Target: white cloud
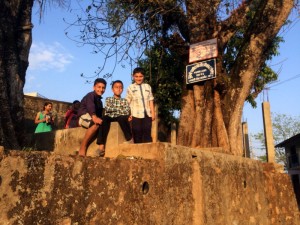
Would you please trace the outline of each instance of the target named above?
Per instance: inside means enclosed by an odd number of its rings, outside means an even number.
[[[69,53],[67,51],[60,43],[56,42],[52,43],[54,44],[47,45],[41,42],[42,43],[34,43],[32,44],[29,56],[29,70],[40,70],[44,71],[49,70],[56,70],[60,72],[64,71],[67,65],[71,63],[71,61],[74,57]]]
[[[27,81],[31,82],[35,80],[37,78],[35,76],[31,74],[32,75],[27,75],[26,78],[26,83]]]

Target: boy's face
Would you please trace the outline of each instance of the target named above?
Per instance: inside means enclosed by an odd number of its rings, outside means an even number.
[[[102,83],[98,83],[94,85],[94,91],[98,96],[102,96],[105,91],[106,87],[106,85]]]
[[[112,88],[112,90],[115,96],[116,96],[120,97],[123,91],[123,85],[120,83],[115,83]]]
[[[135,73],[134,75],[133,73],[133,78],[136,84],[139,84],[143,83],[144,77],[145,76],[141,73]]]

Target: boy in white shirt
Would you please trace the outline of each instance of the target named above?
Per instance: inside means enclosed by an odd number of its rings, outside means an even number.
[[[151,131],[152,125],[152,121],[155,120],[154,102],[154,98],[152,93],[151,86],[148,84],[143,83],[144,79],[144,75],[145,73],[143,68],[138,67],[133,70],[133,78],[135,82],[128,87],[127,92],[126,98],[130,105],[131,110],[132,124],[132,131],[133,135],[134,143],[143,143],[152,142]]]

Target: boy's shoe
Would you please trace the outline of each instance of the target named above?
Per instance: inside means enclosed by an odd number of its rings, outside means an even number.
[[[105,149],[99,149],[99,148],[95,151],[98,153],[99,157],[104,157],[105,153]]]
[[[130,144],[134,143],[133,140],[134,139],[131,139],[128,141],[123,142],[123,144]]]
[[[105,155],[105,150],[100,150],[99,155],[100,157],[104,157]]]

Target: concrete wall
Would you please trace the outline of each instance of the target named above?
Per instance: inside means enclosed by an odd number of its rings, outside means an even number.
[[[30,146],[29,144],[29,149],[38,150],[43,150],[52,151],[57,154],[64,155],[75,155],[79,149],[82,140],[86,132],[86,128],[79,127],[77,128],[63,129],[59,130],[55,130],[51,132],[48,132],[33,134],[28,138],[32,140]],[[123,133],[118,123],[116,122],[112,122],[108,136],[106,146],[106,150],[110,150],[116,147],[120,144],[126,141]],[[96,150],[100,147],[96,144],[96,136],[91,142],[87,150],[87,156],[99,156],[99,151]]]
[[[110,224],[136,224],[181,225],[186,224],[231,225],[269,225],[273,224],[296,225],[300,224],[299,213],[289,177],[276,171],[272,164],[264,164],[258,161],[219,153],[210,152],[205,149],[194,149],[163,143],[148,144],[122,144],[113,149],[108,151],[109,158],[104,158],[71,156],[56,154],[52,152],[30,152],[18,151],[0,152],[0,218],[1,224]]]

